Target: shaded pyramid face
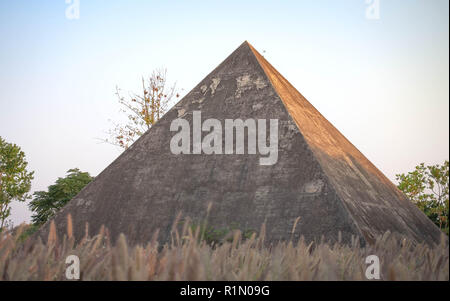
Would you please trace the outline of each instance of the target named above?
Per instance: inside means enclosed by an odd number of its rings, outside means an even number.
[[[74,221],[74,235],[79,238],[84,235],[85,223],[89,223],[90,233],[96,233],[102,224],[108,228],[113,239],[123,232],[131,243],[146,243],[158,228],[161,242],[169,241],[172,224],[179,212],[197,222],[204,220],[208,204],[212,203],[207,223],[217,229],[235,227],[244,230],[259,230],[264,222],[266,227],[266,241],[276,241],[282,239],[299,238],[302,234],[308,240],[324,238],[336,242],[340,231],[343,240],[349,242],[352,235],[370,243],[375,236],[389,230],[419,241],[436,242],[440,239],[440,230],[421,212],[374,166],[338,131],[248,43],[244,43],[191,91],[156,124],[100,174],[56,215],[55,220],[59,232],[65,232],[66,216],[70,213]],[[278,153],[274,164],[261,165],[262,154],[245,152],[241,154],[194,154],[195,140],[189,147],[190,154],[174,154],[171,148],[171,141],[176,133],[170,130],[172,122],[180,118],[187,121],[195,137],[194,119],[200,112],[202,121],[213,118],[224,125],[227,120],[267,120],[267,145],[269,145],[269,119],[278,120]],[[246,147],[249,143],[250,131],[244,137]],[[227,142],[223,136],[218,136],[224,148]],[[299,216],[298,222],[292,234],[293,225]],[[48,229],[47,223],[41,233]],[[203,131],[202,138],[209,134]]]

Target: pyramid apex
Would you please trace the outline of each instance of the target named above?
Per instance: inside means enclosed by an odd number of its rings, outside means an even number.
[[[252,47],[252,45],[247,41],[249,40],[245,40],[241,45],[242,47],[242,45],[246,45],[250,47]]]

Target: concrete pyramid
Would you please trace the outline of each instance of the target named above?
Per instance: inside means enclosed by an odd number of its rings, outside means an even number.
[[[216,228],[224,228],[232,225],[243,230],[259,230],[264,221],[266,226],[266,241],[304,237],[309,240],[319,239],[323,236],[329,241],[337,241],[339,232],[347,243],[353,235],[370,244],[374,237],[388,230],[419,241],[439,242],[440,230],[412,203],[360,152],[246,41],[245,42],[193,89],[156,124],[124,152],[73,199],[54,217],[58,232],[65,232],[66,217],[69,212],[73,217],[75,237],[84,235],[85,223],[89,223],[90,233],[96,233],[102,224],[108,228],[113,239],[123,232],[131,243],[146,243],[158,228],[161,241],[168,241],[173,222],[179,212],[195,221],[204,219],[208,203],[212,203],[207,223]],[[218,120],[223,124],[228,120],[278,120],[278,152],[275,164],[261,164],[261,155],[248,152],[241,154],[195,153],[196,143],[189,147],[190,154],[174,154],[170,145],[175,133],[169,129],[173,121],[180,117],[192,125],[195,114],[200,114],[202,122],[208,119]],[[245,140],[245,146],[250,142],[249,130]],[[295,231],[291,234],[294,223],[299,216]],[[223,137],[217,139],[226,147]],[[204,137],[209,133],[205,131],[200,134]]]

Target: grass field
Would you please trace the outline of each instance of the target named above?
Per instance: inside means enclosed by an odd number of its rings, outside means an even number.
[[[24,226],[13,233],[3,234],[0,238],[0,280],[66,280],[67,256],[76,255],[80,260],[80,280],[367,280],[365,274],[369,264],[365,263],[368,255],[377,255],[380,261],[380,280],[449,280],[449,250],[447,241],[433,247],[404,240],[400,240],[388,232],[377,238],[375,244],[361,248],[357,239],[350,244],[307,243],[302,239],[296,243],[282,242],[268,246],[264,242],[264,225],[259,232],[245,239],[239,230],[234,231],[228,239],[219,244],[211,244],[202,239],[201,227],[193,228],[186,225],[180,232],[174,230],[171,243],[161,246],[156,239],[143,246],[129,246],[123,234],[113,244],[104,228],[92,238],[87,233],[81,241],[76,244],[72,232],[70,216],[65,237],[57,237],[54,224],[51,225],[47,242],[30,238],[23,240]]]

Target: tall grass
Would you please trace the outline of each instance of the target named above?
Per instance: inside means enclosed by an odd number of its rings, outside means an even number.
[[[264,242],[265,227],[261,228],[259,234],[253,233],[250,238],[244,240],[241,231],[235,230],[227,240],[220,244],[212,245],[201,239],[200,227],[194,228],[185,223],[182,229],[173,228],[171,242],[162,246],[158,244],[157,235],[146,245],[129,246],[123,234],[113,244],[104,226],[97,235],[90,237],[87,232],[79,243],[75,243],[72,231],[72,221],[69,215],[67,233],[63,238],[56,235],[54,224],[51,225],[47,242],[38,239],[19,240],[24,227],[13,233],[3,234],[0,238],[0,280],[66,280],[65,271],[68,265],[64,262],[68,255],[77,255],[80,259],[80,280],[367,280],[364,273],[369,265],[364,262],[368,255],[376,255],[380,258],[382,280],[449,280],[449,250],[447,241],[443,235],[442,243],[433,247],[399,239],[388,232],[377,238],[374,244],[361,248],[358,240],[354,239],[350,244],[307,243],[303,238],[296,242],[281,242],[268,246]]]

